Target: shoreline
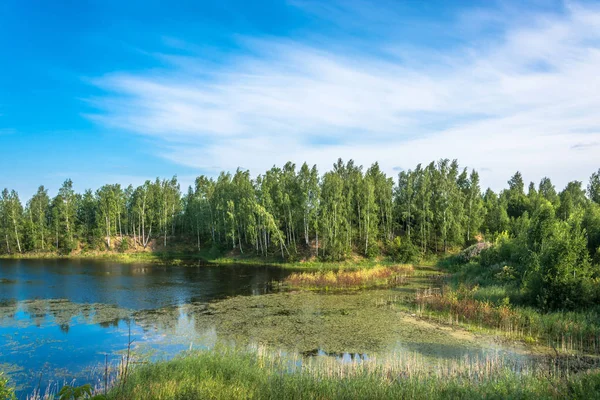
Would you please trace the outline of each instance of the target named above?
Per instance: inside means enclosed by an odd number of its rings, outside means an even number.
[[[374,259],[362,258],[352,258],[342,261],[324,261],[316,260],[284,261],[279,259],[248,256],[236,257],[225,256],[211,257],[205,252],[170,252],[129,252],[125,253],[113,252],[95,252],[64,255],[56,253],[29,253],[6,255],[0,255],[0,260],[75,260],[108,261],[118,262],[126,264],[135,264],[142,263],[161,264],[169,266],[228,265],[234,264],[262,266],[271,266],[289,269],[321,271],[345,269],[349,270],[363,268],[369,268],[377,266],[388,266],[402,264],[387,258],[378,258]],[[437,259],[424,260],[417,264],[421,266],[434,266]]]

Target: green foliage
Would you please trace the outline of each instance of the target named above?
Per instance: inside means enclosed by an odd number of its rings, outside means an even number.
[[[418,261],[421,255],[418,247],[414,245],[411,241],[407,239],[403,239],[398,235],[388,246],[390,255],[394,261],[405,263],[413,263]]]
[[[0,399],[12,400],[16,400],[16,397],[14,388],[10,387],[9,384],[9,379],[4,376],[3,372],[0,372]]]
[[[532,272],[528,284],[532,295],[536,297],[539,306],[546,309],[574,309],[578,307],[591,305],[593,284],[590,257],[587,251],[585,232],[581,227],[581,218],[573,216],[569,222],[556,222],[545,244],[533,258],[530,268]]]
[[[60,400],[77,400],[82,399],[88,397],[92,395],[92,388],[90,384],[85,384],[83,385],[74,387],[69,385],[64,385],[61,389],[58,394]]]
[[[130,239],[126,237],[124,237],[119,243],[119,251],[121,252],[125,252],[129,250],[131,248]]]

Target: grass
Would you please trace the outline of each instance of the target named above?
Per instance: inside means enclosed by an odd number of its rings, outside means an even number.
[[[54,251],[5,254],[0,254],[0,259],[75,259],[109,261],[131,264],[140,263],[158,263],[168,265],[198,265],[198,263],[221,264],[270,265],[297,270],[320,271],[353,270],[383,266],[393,266],[398,263],[386,255],[373,258],[368,258],[358,254],[352,254],[342,261],[326,261],[313,257],[308,249],[301,250],[290,259],[284,259],[276,253],[265,257],[252,252],[240,253],[236,250],[205,246],[198,250],[195,244],[177,241],[173,241],[166,248],[159,244],[153,244],[146,249],[129,247],[126,251],[112,250],[94,250],[86,248],[67,254],[62,254]],[[440,259],[435,255],[428,255],[417,263],[422,266],[435,266]],[[118,237],[113,242],[118,243]]]
[[[73,254],[61,254],[54,252],[46,252],[28,253],[5,255],[0,255],[0,259],[63,259],[112,261],[124,263],[156,263],[181,264],[186,262],[203,260],[202,256],[183,252],[123,252],[125,253],[108,251],[103,252],[95,251],[93,252],[85,252]]]
[[[9,387],[9,382],[8,378],[5,377],[3,372],[1,370],[0,372],[0,399],[4,399],[9,400],[16,399],[14,387],[13,389],[10,385]]]
[[[295,354],[268,351],[263,348],[244,350],[222,348],[210,351],[192,352],[173,360],[137,367],[127,379],[108,393],[108,399],[249,399],[394,399],[402,398],[421,399],[439,398],[464,399],[482,398],[495,399],[591,399],[600,398],[600,374],[597,370],[573,375],[537,369],[516,370],[500,358],[488,358],[473,362],[449,360],[432,365],[422,360],[417,354],[401,355],[390,359],[359,361],[344,363],[330,357],[303,358]]]
[[[344,270],[312,273],[306,272],[292,274],[285,279],[284,283],[288,285],[292,288],[297,288],[313,290],[355,290],[371,288],[393,287],[407,284],[408,278],[413,272],[413,265],[397,265],[387,267],[381,266],[377,266],[370,268],[363,268],[356,270]]]
[[[440,322],[444,321],[450,325],[461,324],[468,327],[481,327],[490,328],[509,337],[523,340],[529,343],[536,343],[562,351],[600,354],[600,307],[576,311],[560,311],[544,313],[530,306],[530,295],[523,289],[519,287],[514,269],[503,263],[487,266],[481,265],[478,251],[490,246],[480,243],[464,250],[460,253],[441,260],[437,263],[438,268],[451,272],[447,280],[449,284],[443,291],[434,295],[418,296],[415,302],[419,315],[432,317]]]
[[[501,290],[497,288],[485,290],[482,295],[477,285],[471,289],[461,285],[457,290],[446,289],[441,292],[418,292],[415,299],[417,313],[421,316],[429,316],[451,324],[471,324],[491,328],[512,338],[518,338],[530,342],[535,342],[564,351],[576,351],[595,354],[600,354],[600,313],[596,310],[591,310],[576,312],[563,312],[541,313],[529,307],[520,307],[510,305],[508,297],[504,297],[504,301],[496,303],[492,301],[479,299],[487,296],[496,297]]]
[[[284,260],[277,256],[263,257],[252,254],[244,255],[224,255],[219,251],[208,248],[200,250],[154,251],[129,251],[125,252],[111,251],[86,251],[69,254],[62,254],[55,252],[40,252],[5,254],[0,255],[0,259],[64,259],[108,261],[130,264],[143,263],[156,263],[168,265],[191,265],[196,266],[200,263],[219,265],[237,264],[250,265],[270,265],[297,270],[324,271],[334,271],[342,269],[351,270],[376,267],[382,265],[396,265],[392,260],[385,258],[372,259],[360,257],[356,257],[341,261],[323,261],[316,259],[294,261]]]

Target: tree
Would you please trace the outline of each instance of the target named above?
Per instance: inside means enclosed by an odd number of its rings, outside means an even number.
[[[483,225],[485,231],[488,236],[494,237],[508,229],[509,219],[506,205],[492,190],[488,188],[484,196],[484,203],[485,213]]]
[[[591,298],[591,265],[589,255],[587,251],[585,233],[581,226],[581,215],[575,215],[568,221],[560,221],[553,227],[552,234],[548,239],[548,243],[541,252],[539,258],[539,272],[535,275],[538,280],[533,286],[534,293],[538,301],[539,306],[545,309],[574,309],[578,306],[588,304]]]
[[[524,182],[521,174],[518,170],[508,182],[509,188],[502,193],[502,197],[506,199],[508,218],[517,218],[523,214],[527,209],[527,198],[524,192]]]
[[[17,192],[13,190],[9,192],[9,190],[5,188],[2,193],[2,196],[0,200],[0,210],[2,222],[2,227],[5,239],[6,247],[9,254],[11,253],[11,243],[15,243],[16,250],[20,253],[22,252],[21,243],[21,235],[20,228],[22,220],[23,209],[20,201]]]
[[[99,229],[99,224],[97,220],[100,216],[100,212],[98,208],[98,202],[93,192],[89,189],[87,189],[82,196],[77,212],[77,220],[80,227],[80,232],[82,240],[88,245],[95,245],[97,237],[97,229]]]
[[[549,178],[543,178],[537,187],[532,183],[525,194],[523,178],[518,171],[508,182],[508,187],[498,195],[489,188],[482,197],[478,172],[461,168],[456,160],[443,159],[399,173],[396,185],[375,162],[366,170],[355,162],[338,159],[331,169],[320,176],[315,165],[311,168],[305,163],[298,169],[291,161],[280,167],[276,166],[253,178],[247,170],[238,169],[234,174],[224,172],[215,180],[200,175],[183,197],[176,177],[149,181],[136,188],[129,186],[124,190],[119,184],[104,185],[95,191],[88,189],[81,194],[75,193],[71,180],[66,180],[54,198],[50,199],[47,191],[42,185],[23,208],[16,192],[5,189],[0,198],[0,252],[9,253],[50,250],[67,253],[76,248],[115,248],[119,237],[121,245],[129,243],[146,248],[153,239],[167,249],[175,239],[182,244],[189,243],[199,250],[206,244],[215,249],[233,248],[243,253],[251,252],[263,256],[299,257],[303,254],[339,261],[352,254],[362,254],[369,257],[384,253],[400,260],[412,260],[429,253],[438,253],[460,248],[476,239],[481,232],[488,241],[511,242],[505,247],[511,255],[497,261],[509,260],[525,280],[525,272],[542,271],[541,260],[556,264],[550,257],[563,257],[562,252],[550,253],[551,249],[560,247],[556,233],[565,231],[567,223],[571,232],[581,232],[591,264],[600,262],[600,206],[596,201],[600,170],[591,176],[586,195],[581,182],[571,181],[558,195]],[[565,256],[566,263],[580,276],[578,267],[569,264],[574,259]],[[600,277],[600,270],[591,268],[590,276]]]
[[[66,252],[70,252],[74,246],[73,225],[75,218],[77,206],[77,197],[73,189],[73,184],[71,179],[67,179],[59,189],[55,205],[58,209],[58,214],[57,216],[60,221],[64,237],[63,244],[64,244],[63,248]],[[58,245],[58,239],[57,241],[57,247]]]
[[[120,192],[121,193],[120,185],[105,185],[96,191],[96,196],[98,203],[99,224],[102,228],[105,234],[106,245],[107,249],[111,250],[111,237],[115,231],[113,228],[113,224],[115,224],[116,218],[119,213]]]
[[[415,200],[417,187],[416,186],[415,174],[410,169],[407,171],[401,171],[398,176],[398,183],[395,195],[397,219],[399,224],[406,234],[408,240],[411,240],[412,227],[414,223],[415,216],[417,209]]]
[[[379,206],[376,201],[375,192],[375,181],[374,174],[368,172],[362,180],[362,183],[359,196],[362,198],[361,218],[362,222],[362,228],[365,232],[362,236],[364,241],[364,255],[369,257],[375,255],[373,247],[375,246],[377,242]],[[371,246],[371,252],[369,252],[369,246]]]
[[[582,188],[582,183],[579,181],[572,181],[567,184],[564,190],[560,192],[559,196],[560,200],[560,204],[557,210],[558,216],[564,220],[568,220],[573,213],[584,206],[587,201],[585,196],[585,192]]]
[[[480,231],[484,219],[483,208],[483,201],[479,181],[479,174],[473,169],[470,175],[465,188],[463,192],[465,201],[464,209],[465,209],[466,238],[467,242],[473,239],[473,235]]]
[[[32,227],[33,245],[35,250],[40,250],[44,251],[46,248],[46,242],[48,235],[48,225],[50,201],[47,191],[44,186],[40,186],[37,191],[32,197],[27,204],[27,208]]]
[[[315,164],[310,170],[308,166],[305,162],[301,167],[298,173],[298,181],[300,198],[299,205],[302,211],[302,224],[305,244],[308,246],[310,243],[310,238],[311,230],[317,235],[316,227],[320,192],[318,171]]]
[[[598,171],[593,173],[590,179],[587,189],[589,198],[597,204],[600,204],[600,168]]]

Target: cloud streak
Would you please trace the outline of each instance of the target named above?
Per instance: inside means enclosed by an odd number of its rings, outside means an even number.
[[[600,46],[600,8],[569,4],[563,13],[530,15],[526,25],[504,21],[502,32],[469,46],[455,46],[445,51],[420,49],[400,44],[390,31],[384,40],[373,42],[369,52],[338,39],[313,41],[277,38],[242,38],[243,52],[223,58],[218,65],[208,64],[194,53],[184,57],[160,56],[168,62],[163,70],[144,73],[121,72],[97,78],[92,83],[105,91],[103,96],[88,100],[99,110],[88,117],[107,126],[158,139],[160,155],[174,162],[213,173],[217,169],[231,170],[243,164],[257,174],[277,163],[308,161],[326,169],[338,156],[366,164],[377,161],[392,174],[396,165],[410,166],[442,157],[458,158],[462,163],[482,170],[483,183],[498,189],[517,168],[533,181],[549,174],[560,185],[571,179],[584,179],[599,166],[596,146],[581,145],[600,142]]]

